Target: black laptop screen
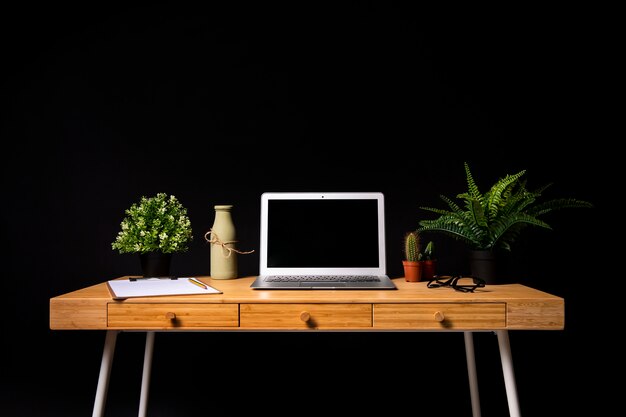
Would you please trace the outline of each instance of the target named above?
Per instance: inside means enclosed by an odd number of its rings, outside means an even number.
[[[268,224],[267,267],[274,268],[379,268],[378,247],[378,215],[377,200],[372,199],[351,200],[347,199],[295,200],[268,200]]]

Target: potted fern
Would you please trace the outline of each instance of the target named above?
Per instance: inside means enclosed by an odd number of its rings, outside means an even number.
[[[495,250],[511,251],[511,246],[522,230],[529,226],[534,226],[551,230],[550,226],[544,221],[540,217],[554,210],[565,208],[589,208],[593,205],[586,201],[569,198],[554,199],[543,202],[538,201],[550,184],[533,191],[526,189],[526,181],[521,180],[526,171],[524,170],[500,179],[485,193],[481,193],[472,176],[469,165],[464,163],[468,190],[464,193],[458,194],[457,198],[461,200],[461,205],[444,195],[440,198],[448,205],[447,209],[421,207],[421,209],[436,213],[439,217],[433,220],[423,220],[419,222],[418,233],[427,232],[440,232],[466,243],[470,249],[470,270],[472,275],[485,279],[489,283],[495,283],[496,278],[495,263]]]
[[[421,280],[422,266],[420,260],[421,256],[420,249],[420,238],[418,233],[414,231],[405,234],[404,239],[404,252],[405,256],[403,262],[405,277],[406,282],[418,282]]]

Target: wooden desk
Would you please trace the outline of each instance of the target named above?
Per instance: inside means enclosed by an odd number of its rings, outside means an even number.
[[[303,290],[253,290],[249,288],[255,277],[232,280],[212,280],[208,277],[198,277],[203,281],[221,290],[222,294],[134,298],[121,301],[113,300],[105,283],[99,284],[59,296],[50,299],[50,328],[54,330],[107,330],[93,416],[103,415],[111,365],[117,334],[121,331],[143,331],[147,332],[139,416],[146,416],[149,383],[155,331],[368,331],[464,331],[473,416],[480,417],[480,408],[476,375],[472,331],[493,331],[497,333],[510,413],[511,417],[520,416],[508,335],[508,330],[561,330],[564,326],[564,299],[518,284],[488,286],[473,293],[461,293],[449,288],[428,289],[425,282],[408,283],[402,278],[393,279],[398,290]]]

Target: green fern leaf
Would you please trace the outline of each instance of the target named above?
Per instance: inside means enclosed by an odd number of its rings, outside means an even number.
[[[489,192],[489,196],[487,200],[487,206],[488,214],[490,218],[494,219],[498,216],[498,212],[503,204],[502,194],[508,190],[518,179],[524,175],[526,171],[523,170],[513,175],[508,175],[504,178],[499,180],[496,184],[493,185]]]
[[[552,186],[553,183],[548,183],[534,191],[533,193],[539,196],[547,189]]]
[[[466,206],[470,214],[470,218],[472,222],[480,226],[485,227],[487,226],[487,220],[485,216],[484,210],[481,204],[477,199],[471,198],[466,201]]]
[[[518,223],[512,226],[499,238],[498,242],[498,246],[508,251],[512,250],[511,249],[511,243],[515,242],[519,236],[521,231],[530,225],[526,223]]]
[[[460,206],[455,203],[454,201],[447,197],[443,195],[440,195],[440,198],[445,202],[446,202],[451,209],[454,213],[462,213],[463,211]]]
[[[519,192],[521,199],[518,203],[515,208],[517,212],[523,212],[527,207],[532,205],[542,195],[537,193],[528,191],[526,188],[522,188]]]
[[[466,174],[466,178],[468,186],[468,189],[470,196],[482,202],[483,197],[478,188],[474,180],[467,162],[465,162],[464,165]]]
[[[480,247],[480,242],[475,240],[472,236],[467,234],[467,229],[461,226],[451,223],[443,222],[439,224],[433,224],[421,227],[418,230],[419,233],[426,232],[441,232],[450,236],[458,240],[464,241],[464,242],[476,247]]]
[[[528,210],[527,209],[528,214],[536,217],[547,213],[554,210],[566,208],[592,208],[593,206],[591,203],[586,201],[568,198],[562,199],[554,199],[537,205]]]
[[[523,224],[532,225],[551,230],[551,227],[546,223],[526,213],[516,213],[504,219],[501,219],[493,224],[490,244],[489,247],[493,248],[499,245],[501,240],[512,227],[521,227],[518,225]]]
[[[430,207],[420,207],[420,209],[436,213],[442,215],[447,215],[452,213],[452,212],[447,210],[434,208]]]

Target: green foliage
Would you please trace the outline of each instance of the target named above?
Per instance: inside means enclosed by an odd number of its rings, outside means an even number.
[[[440,232],[462,241],[474,249],[485,250],[500,248],[509,250],[522,229],[528,226],[535,226],[547,229],[552,229],[546,222],[537,218],[555,210],[565,208],[587,208],[594,207],[589,202],[570,198],[554,199],[541,203],[536,203],[549,184],[535,191],[527,190],[525,181],[521,180],[526,171],[524,170],[500,179],[484,194],[480,192],[471,173],[469,165],[465,162],[465,168],[468,191],[457,195],[463,204],[459,204],[444,195],[440,197],[447,205],[449,209],[442,209],[426,207],[420,208],[440,215],[436,220],[421,220],[417,232]]]
[[[431,260],[435,259],[434,254],[434,243],[433,241],[429,241],[429,242],[426,246],[423,253],[423,259],[426,260]]]
[[[173,195],[169,196],[164,193],[159,193],[155,196],[150,198],[142,197],[139,204],[135,203],[125,211],[126,216],[121,223],[121,229],[111,247],[121,253],[144,253],[154,251],[160,251],[164,253],[183,252],[188,249],[188,244],[192,239],[192,231],[190,221],[187,215],[187,211]]]
[[[404,240],[404,244],[405,260],[410,261],[416,261],[420,260],[421,256],[419,247],[420,241],[419,234],[415,232],[408,232],[405,236]]]

